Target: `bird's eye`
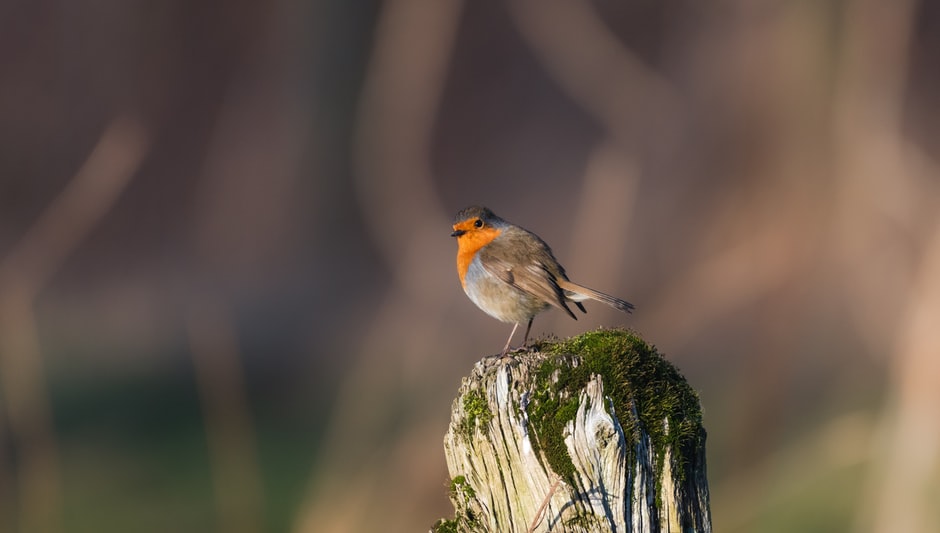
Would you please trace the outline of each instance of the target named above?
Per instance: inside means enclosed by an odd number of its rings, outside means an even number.
[[[484,224],[482,220],[480,219],[476,219],[473,225],[474,225],[475,228],[482,228]]]

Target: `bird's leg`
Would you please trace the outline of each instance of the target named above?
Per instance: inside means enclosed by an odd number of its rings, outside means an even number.
[[[525,333],[524,340],[521,348],[525,348],[527,344],[527,341],[534,318],[533,316],[528,322],[527,328]]]
[[[501,353],[500,358],[505,357],[509,351],[511,341],[514,334],[519,325],[518,321],[514,326],[512,330],[505,346]]]

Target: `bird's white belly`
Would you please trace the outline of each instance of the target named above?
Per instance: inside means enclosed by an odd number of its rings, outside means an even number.
[[[470,264],[465,277],[464,289],[466,294],[481,310],[500,321],[511,323],[521,323],[526,322],[540,312],[545,310],[549,305],[543,301],[491,275],[480,264],[476,257]]]

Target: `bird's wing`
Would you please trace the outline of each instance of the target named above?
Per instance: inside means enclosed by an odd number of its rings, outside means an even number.
[[[568,313],[571,317],[576,319],[575,315],[567,306],[565,294],[558,284],[557,279],[559,272],[564,279],[564,272],[552,255],[547,245],[536,236],[524,230],[517,230],[525,234],[511,234],[502,235],[481,249],[478,253],[480,263],[487,272],[510,285]]]

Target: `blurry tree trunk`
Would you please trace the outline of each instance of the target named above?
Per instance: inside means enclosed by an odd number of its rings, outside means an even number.
[[[541,343],[534,352],[516,354],[507,359],[487,358],[477,363],[469,377],[465,378],[453,406],[451,422],[444,441],[451,482],[450,496],[456,511],[455,519],[438,521],[434,532],[463,531],[516,532],[539,531],[568,532],[711,532],[709,498],[705,464],[705,438],[698,398],[675,368],[635,335],[622,331],[597,331],[560,343]]]
[[[62,527],[59,461],[51,405],[46,388],[35,301],[49,280],[116,203],[124,189],[135,175],[148,147],[147,135],[136,118],[121,117],[111,123],[81,168],[44,210],[37,220],[4,257],[0,257],[0,417],[9,422],[9,439],[18,452],[15,476],[18,492],[12,499],[15,503],[19,530],[35,533],[60,531]],[[0,514],[15,512],[4,503],[0,502]],[[5,472],[0,467],[0,480]]]

